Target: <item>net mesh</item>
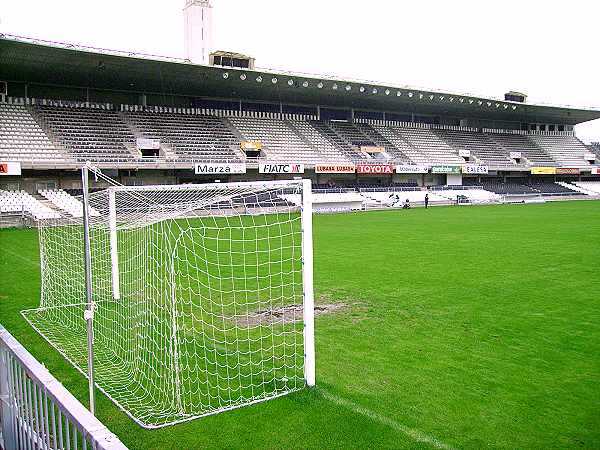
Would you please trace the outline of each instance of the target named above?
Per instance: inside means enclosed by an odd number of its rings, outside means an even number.
[[[304,387],[302,243],[301,208],[283,198],[302,193],[302,181],[275,184],[258,183],[110,189],[90,195],[91,216],[90,231],[93,297],[95,303],[94,336],[95,381],[98,387],[143,427],[158,427],[222,411],[282,395]],[[42,286],[40,308],[22,312],[32,326],[85,375],[87,369],[86,304],[83,256],[83,228],[81,218],[64,216],[39,222]]]

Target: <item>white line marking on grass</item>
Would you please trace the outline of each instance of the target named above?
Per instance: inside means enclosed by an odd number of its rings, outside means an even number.
[[[4,252],[25,262],[33,266],[37,266],[37,264],[33,261],[30,259],[23,256],[22,255],[7,249],[4,249]]]
[[[440,441],[436,438],[428,435],[418,430],[405,426],[400,423],[361,406],[351,401],[330,393],[320,388],[319,390],[324,398],[349,409],[356,413],[360,414],[406,435],[415,441],[427,444],[439,449],[448,450],[454,450],[454,448]]]

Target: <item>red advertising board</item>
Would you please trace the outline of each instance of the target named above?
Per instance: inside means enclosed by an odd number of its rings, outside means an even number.
[[[393,174],[395,166],[394,165],[374,164],[358,164],[356,167],[356,173],[360,174],[383,175]]]
[[[591,174],[594,175],[600,175],[600,168],[592,168],[591,170]]]
[[[557,168],[556,170],[556,174],[571,175],[579,175],[580,173],[580,169],[578,168]]]

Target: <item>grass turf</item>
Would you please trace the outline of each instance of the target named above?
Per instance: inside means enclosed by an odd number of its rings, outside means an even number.
[[[600,447],[600,239],[600,202],[568,202],[556,204],[424,209],[315,217],[315,285],[317,297],[342,301],[353,306],[345,312],[317,318],[317,388],[265,403],[159,430],[142,430],[101,395],[98,401],[98,417],[131,448],[305,448],[424,447],[447,446],[465,448],[596,448]],[[39,305],[38,243],[36,230],[0,230],[0,321],[85,404],[87,382],[24,321],[18,311]]]

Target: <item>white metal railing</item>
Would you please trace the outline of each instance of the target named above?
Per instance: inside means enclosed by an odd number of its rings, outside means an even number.
[[[39,450],[71,450],[86,449],[103,450],[127,450],[126,446],[97,419],[40,363],[0,324],[0,429],[2,433],[0,448],[7,450],[34,449]]]

